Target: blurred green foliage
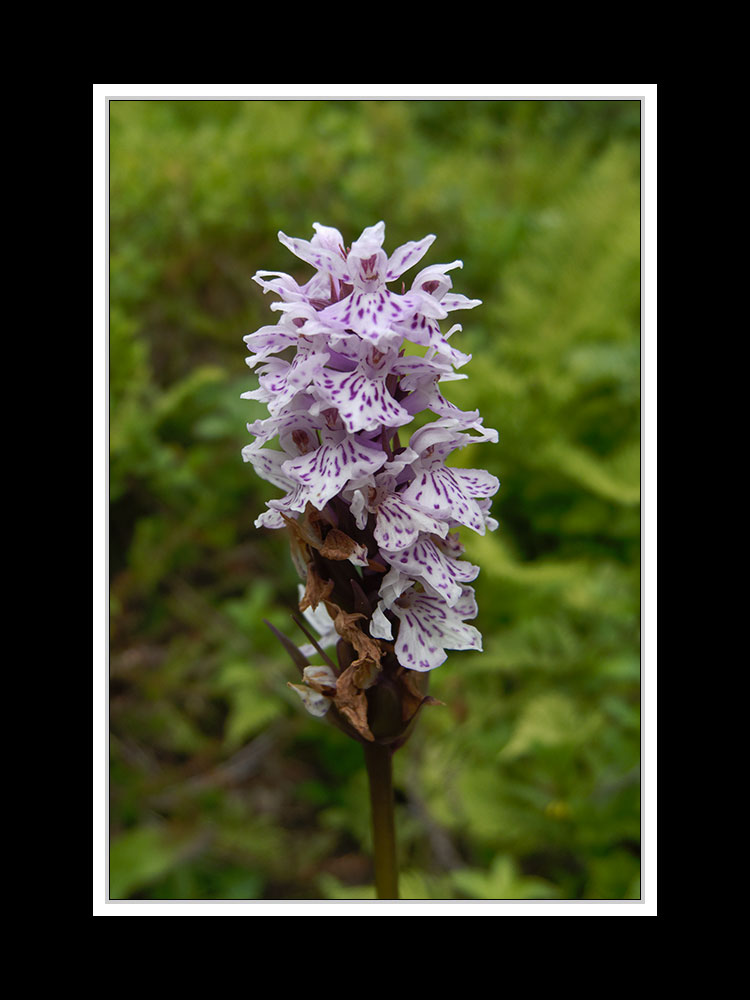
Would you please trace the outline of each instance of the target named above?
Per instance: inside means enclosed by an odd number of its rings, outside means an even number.
[[[432,693],[446,704],[423,712],[415,735],[395,760],[403,896],[416,899],[638,899],[640,866],[640,106],[637,101],[113,101],[110,106],[110,726],[111,897],[115,899],[274,899],[371,898],[367,786],[359,746],[305,713],[286,685],[294,671],[263,619],[292,634],[297,582],[283,534],[254,529],[253,520],[276,491],[240,460],[246,424],[263,413],[239,395],[257,383],[245,365],[242,335],[277,319],[251,276],[259,268],[309,274],[276,240],[277,230],[309,239],[314,221],[338,227],[349,241],[380,218],[386,221],[386,251],[431,232],[439,237],[424,263],[464,260],[454,287],[484,304],[461,319],[455,345],[472,354],[467,380],[448,384],[446,394],[463,409],[479,407],[501,441],[458,453],[460,464],[489,468],[503,482],[493,507],[501,528],[493,535],[465,537],[468,557],[483,568],[476,585],[485,652],[453,654],[432,676]]]

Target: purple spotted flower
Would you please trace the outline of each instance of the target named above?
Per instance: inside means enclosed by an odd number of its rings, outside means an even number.
[[[441,383],[468,377],[458,371],[472,359],[450,341],[462,326],[450,323],[450,314],[480,304],[453,291],[450,273],[463,262],[423,266],[407,288],[403,276],[420,262],[436,238],[430,235],[400,247],[389,256],[383,248],[385,225],[368,226],[348,250],[338,229],[315,224],[310,241],[279,234],[280,241],[314,272],[302,283],[286,273],[259,271],[254,279],[275,298],[271,305],[279,320],[245,337],[248,365],[257,372],[258,387],[242,395],[265,404],[269,415],[247,426],[253,440],[243,450],[243,458],[282,492],[256,520],[256,526],[290,531],[293,557],[305,583],[300,603],[307,642],[298,651],[303,684],[292,686],[316,716],[332,712],[335,721],[357,739],[400,745],[420,706],[430,700],[415,679],[443,663],[449,650],[481,649],[481,634],[470,622],[478,612],[471,585],[480,569],[462,557],[461,529],[484,533],[497,527],[489,506],[500,483],[488,471],[448,465],[452,453],[471,443],[497,441],[497,432],[484,427],[480,412],[460,410],[441,393]],[[324,658],[324,670],[308,665],[313,650]],[[306,630],[314,622],[324,646]],[[334,639],[338,664],[328,655]]]

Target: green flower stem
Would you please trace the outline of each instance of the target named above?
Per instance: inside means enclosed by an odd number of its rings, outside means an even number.
[[[398,899],[398,868],[397,864],[394,813],[394,800],[392,780],[392,753],[388,747],[377,743],[364,744],[364,752],[369,782],[374,852],[375,882],[377,899]]]

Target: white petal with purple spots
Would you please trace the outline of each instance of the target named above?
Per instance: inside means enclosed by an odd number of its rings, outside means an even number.
[[[482,536],[485,532],[485,524],[484,517],[471,492],[474,487],[475,478],[460,475],[461,470],[439,466],[433,469],[424,471],[403,491],[403,498],[422,510],[440,519],[451,519],[470,528]],[[486,496],[491,495],[487,492],[494,485],[493,493],[500,485],[496,478],[487,473],[486,478],[476,488],[482,491],[477,496]]]
[[[392,493],[385,496],[379,503],[376,510],[376,523],[373,536],[381,548],[390,552],[397,552],[410,547],[418,539],[420,532],[432,533],[441,536],[446,536],[449,525],[425,513],[407,501],[398,493]]]
[[[317,269],[324,271],[345,282],[349,282],[351,278],[344,259],[335,251],[320,246],[316,246],[309,241],[289,237],[279,230],[278,237],[280,241],[299,258],[309,263]]]
[[[404,272],[417,264],[421,259],[435,240],[436,236],[431,234],[418,241],[411,241],[398,248],[389,258],[385,278],[387,283],[401,276]]]
[[[462,593],[462,585],[475,579],[480,568],[462,560],[453,559],[439,548],[437,544],[429,538],[424,537],[403,551],[382,553],[389,563],[397,568],[400,573],[420,582],[434,594],[444,599],[451,608],[460,598]]]
[[[316,509],[323,509],[328,501],[342,492],[349,480],[375,472],[384,464],[387,458],[385,453],[366,446],[351,436],[337,444],[327,443],[309,454],[285,462],[282,467],[283,473],[309,490],[308,499]]]
[[[400,664],[406,668],[421,671],[429,671],[442,664],[447,657],[446,649],[456,650],[482,649],[482,638],[480,632],[473,626],[465,624],[459,602],[452,608],[447,608],[441,598],[409,591],[399,599],[391,610],[400,619],[395,651]]]

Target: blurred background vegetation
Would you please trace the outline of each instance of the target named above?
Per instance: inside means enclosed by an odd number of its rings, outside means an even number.
[[[386,251],[431,232],[438,236],[423,264],[464,260],[454,287],[484,305],[457,317],[464,327],[454,344],[474,356],[465,381],[447,384],[446,394],[464,410],[478,406],[501,440],[457,453],[459,464],[489,468],[503,483],[492,508],[501,528],[484,539],[466,532],[467,556],[483,568],[476,585],[485,652],[453,654],[432,676],[431,692],[447,705],[424,710],[413,739],[394,758],[403,897],[417,899],[626,899],[640,896],[640,104],[635,101],[117,101],[110,103],[110,804],[110,896],[114,899],[342,899],[371,897],[369,813],[361,748],[307,713],[285,683],[296,675],[263,618],[292,635],[298,584],[282,533],[256,530],[252,522],[276,490],[240,460],[246,427],[263,409],[239,395],[258,383],[244,362],[243,335],[278,318],[251,277],[257,269],[283,270],[305,280],[311,272],[277,242],[277,230],[310,239],[313,221],[338,227],[350,243],[365,226],[386,220]]]

